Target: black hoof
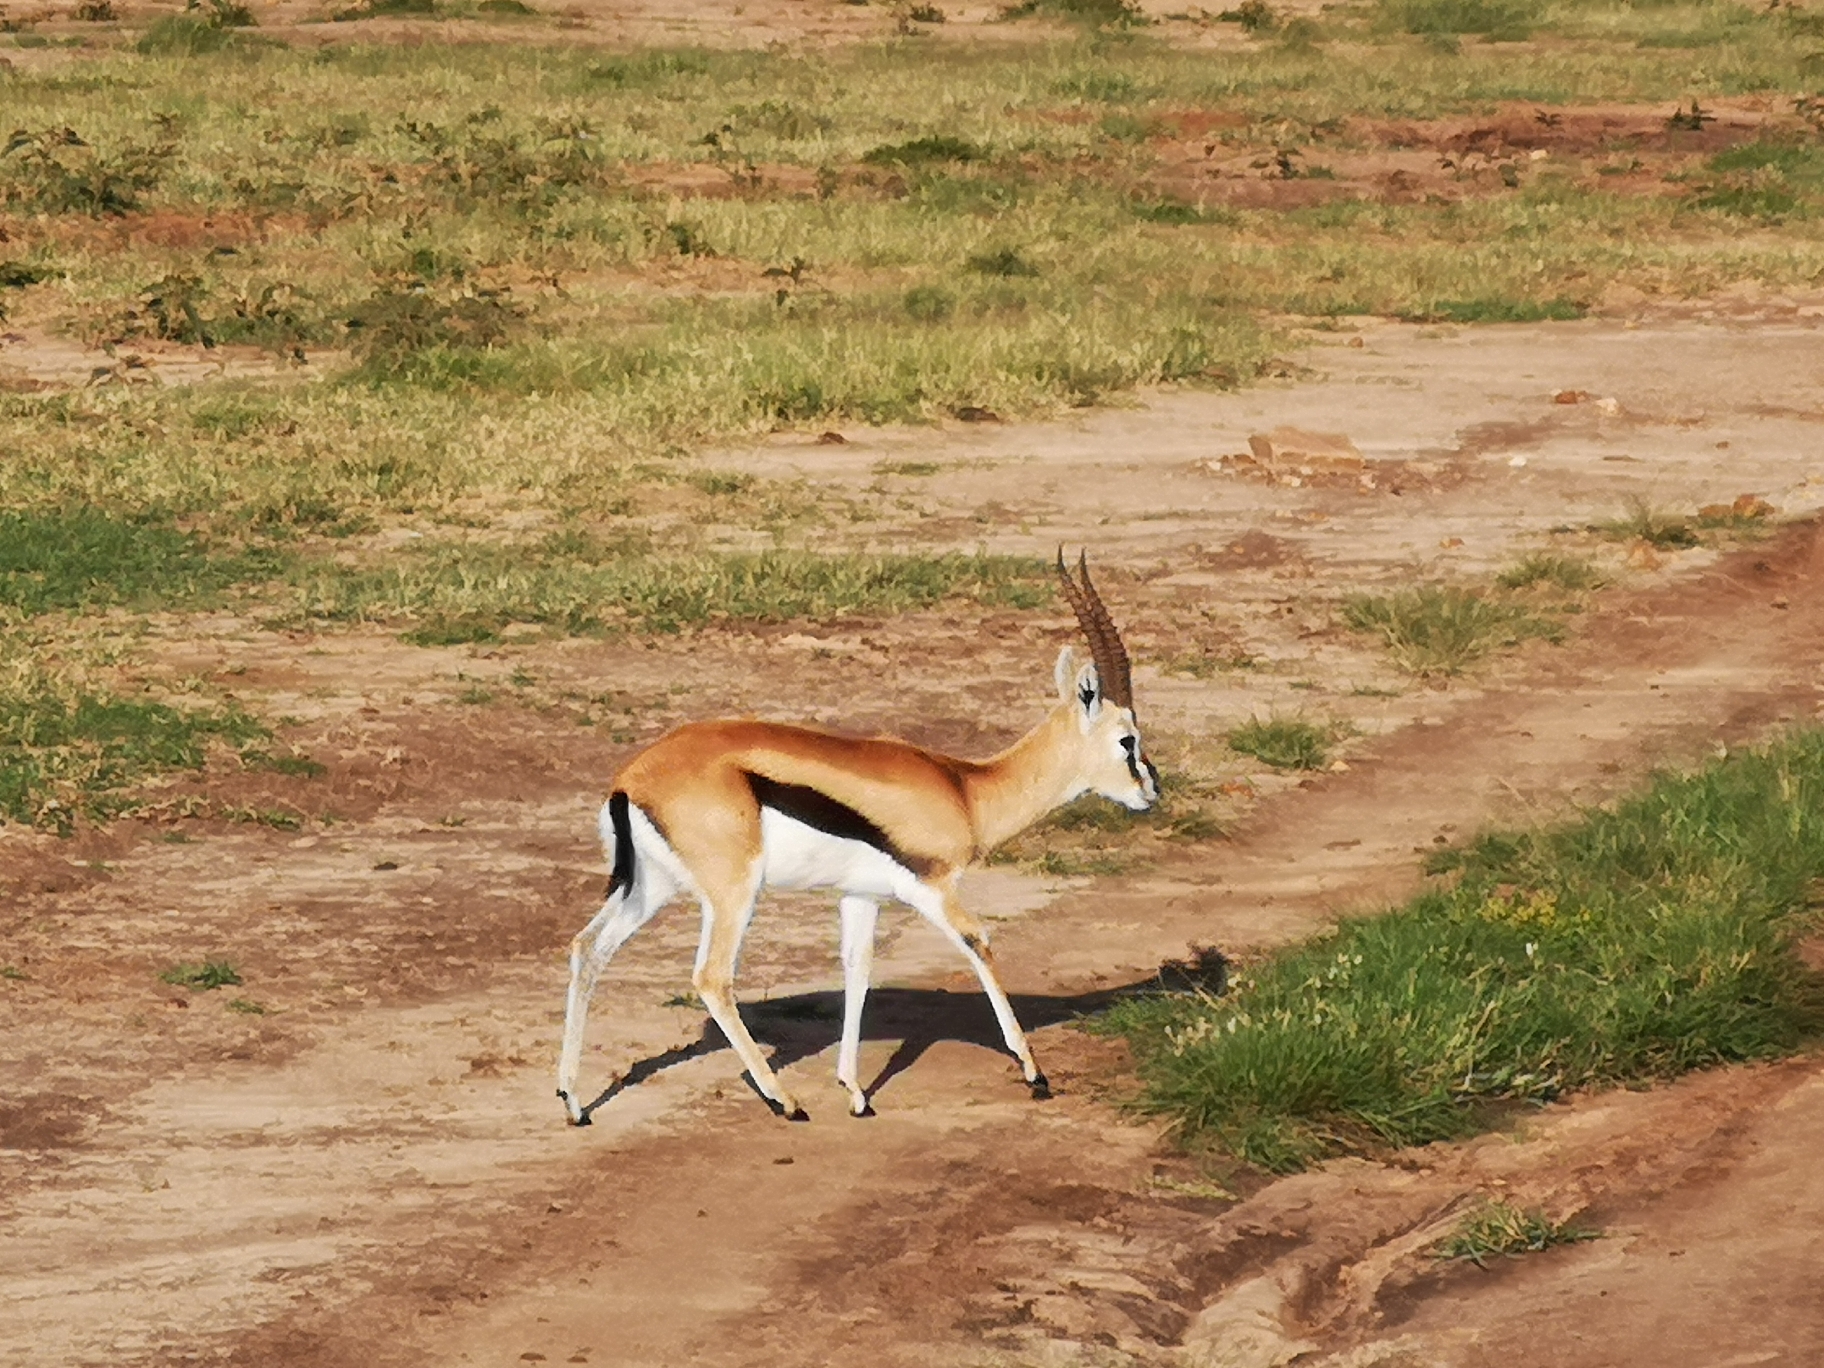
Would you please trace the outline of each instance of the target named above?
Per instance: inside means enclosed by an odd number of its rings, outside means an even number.
[[[1033,1100],[1050,1100],[1053,1095],[1047,1077],[1041,1073],[1027,1082]]]
[[[788,1121],[799,1123],[809,1122],[811,1118],[808,1112],[801,1107],[799,1107],[787,1116]]]
[[[859,1112],[851,1111],[850,1114],[854,1119],[870,1119],[876,1117],[877,1113],[870,1103],[864,1104],[864,1110]]]
[[[585,1111],[578,1116],[572,1123],[575,1127],[586,1127],[592,1125],[592,1118],[590,1114]]]

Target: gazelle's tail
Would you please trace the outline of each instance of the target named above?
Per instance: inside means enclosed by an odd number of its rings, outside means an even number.
[[[618,892],[624,895],[633,887],[636,871],[636,854],[629,814],[629,799],[625,791],[616,790],[601,812],[599,823],[604,849],[609,855],[611,870],[610,880],[605,897],[611,897]]]

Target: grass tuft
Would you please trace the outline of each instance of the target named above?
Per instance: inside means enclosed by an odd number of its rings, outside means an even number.
[[[1300,718],[1276,718],[1254,718],[1230,731],[1226,738],[1228,746],[1239,753],[1252,756],[1275,768],[1307,770],[1322,769],[1329,761],[1328,749],[1335,736],[1335,727],[1322,726]]]
[[[1593,563],[1584,558],[1546,552],[1530,554],[1497,576],[1497,584],[1504,589],[1515,590],[1545,587],[1572,594],[1589,592],[1601,587],[1606,582]]]
[[[1514,645],[1529,638],[1558,639],[1563,629],[1558,621],[1522,604],[1464,588],[1445,586],[1422,586],[1386,596],[1352,595],[1343,605],[1343,619],[1350,628],[1379,635],[1397,664],[1414,675],[1454,675],[1495,648]]]
[[[103,151],[74,128],[66,125],[37,130],[15,129],[0,150],[0,205],[26,213],[119,216],[140,208],[142,198],[161,183],[177,151],[169,142],[154,145],[124,142],[111,152]],[[173,17],[160,24],[188,22]]]
[[[226,986],[239,985],[244,981],[229,961],[223,960],[208,960],[199,964],[179,963],[159,974],[161,981],[177,986],[187,987],[195,991],[210,991]]]
[[[1457,876],[1383,916],[1346,921],[1331,934],[1268,957],[1239,978],[1231,995],[1165,994],[1121,1004],[1104,1018],[1104,1029],[1130,1038],[1145,1085],[1142,1106],[1172,1118],[1185,1141],[1218,1145],[1268,1171],[1292,1171],[1328,1156],[1459,1137],[1498,1122],[1504,1105],[1545,1102],[1575,1088],[1649,1082],[1718,1063],[1777,1056],[1800,1047],[1824,1029],[1824,983],[1801,963],[1793,946],[1813,915],[1807,902],[1824,869],[1824,732],[1810,729],[1685,775],[1663,775],[1637,796],[1554,829],[1490,834],[1439,861]]]
[[[1701,538],[1687,516],[1659,511],[1643,498],[1632,501],[1623,516],[1595,526],[1594,530],[1619,539],[1639,540],[1659,549],[1686,549],[1700,545]]]
[[[1491,1256],[1514,1257],[1560,1245],[1600,1239],[1600,1232],[1565,1222],[1553,1222],[1542,1210],[1521,1208],[1503,1201],[1486,1201],[1463,1217],[1454,1230],[1432,1247],[1432,1255],[1440,1261],[1470,1261],[1483,1268]]]
[[[864,164],[883,166],[921,166],[936,163],[966,163],[987,159],[987,151],[973,142],[948,134],[933,134],[897,143],[876,146],[863,154],[861,159]]]

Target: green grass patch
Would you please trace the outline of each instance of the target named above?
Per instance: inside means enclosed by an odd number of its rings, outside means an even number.
[[[1542,1210],[1521,1208],[1505,1201],[1486,1201],[1465,1215],[1451,1232],[1431,1248],[1433,1256],[1442,1261],[1470,1261],[1483,1268],[1491,1256],[1512,1258],[1560,1245],[1583,1242],[1600,1238],[1600,1232],[1567,1222],[1554,1222]]]
[[[268,730],[255,719],[233,707],[182,709],[150,700],[120,697],[86,688],[19,666],[0,685],[0,818],[69,832],[80,815],[99,821],[134,806],[133,785],[167,771],[201,769],[212,745],[244,746],[265,739]]]
[[[1536,299],[1496,297],[1433,301],[1422,308],[1403,312],[1400,316],[1410,321],[1471,324],[1488,323],[1522,323],[1557,320],[1573,320],[1584,316],[1587,307],[1577,301],[1565,298]]]
[[[982,555],[821,555],[803,551],[657,556],[562,533],[533,546],[445,545],[423,547],[371,570],[322,563],[299,576],[297,614],[304,619],[408,621],[407,639],[423,645],[450,645],[494,640],[509,623],[537,624],[568,634],[622,629],[667,632],[718,621],[766,621],[908,611],[956,598],[995,606],[1029,608],[1049,601],[1052,588],[1041,561]]]
[[[243,980],[231,963],[225,960],[208,960],[201,963],[180,963],[162,972],[159,977],[162,982],[199,991],[210,991],[226,986],[240,985]]]
[[[1521,17],[1505,0],[1428,0],[1388,18],[1370,3],[1301,28],[1262,3],[1233,11],[1250,31],[1305,37],[1183,49],[1142,35],[1054,28],[1005,45],[890,42],[805,51],[601,50],[518,41],[268,45],[234,27],[235,0],[205,0],[145,51],[88,49],[72,64],[24,65],[1,85],[0,203],[21,245],[0,270],[9,326],[45,329],[113,353],[89,386],[0,396],[0,510],[92,509],[157,530],[132,534],[202,581],[236,580],[230,547],[536,516],[606,521],[657,507],[660,537],[704,519],[678,489],[677,457],[791,427],[1046,416],[1157,384],[1239,386],[1268,369],[1291,343],[1275,319],[1369,313],[1466,323],[1573,316],[1617,283],[1665,295],[1702,295],[1741,281],[1804,288],[1824,274],[1816,153],[1804,137],[1770,134],[1738,149],[1674,151],[1681,192],[1643,193],[1638,177],[1601,181],[1576,153],[1512,166],[1515,183],[1400,204],[1358,200],[1288,209],[1203,205],[1177,198],[1155,149],[1218,110],[1211,146],[1315,172],[1377,121],[1483,116],[1489,107],[1654,102],[1663,110],[1747,95],[1777,108],[1816,89],[1800,17],[1719,6],[1542,5],[1530,45],[1481,43]],[[271,352],[278,374],[189,385],[136,385],[135,346],[146,339],[218,351],[243,343]],[[12,594],[130,606],[193,603],[125,572],[15,568]],[[93,218],[124,214],[171,225],[92,251]],[[409,624],[434,636],[498,630],[455,603]],[[1700,28],[1728,12],[1710,49],[1639,48],[1650,33]],[[1137,12],[1112,0],[1032,7],[1118,25]],[[1797,200],[1778,232],[1744,233],[1735,209],[1763,213]],[[714,519],[777,532],[789,518],[747,515],[771,494]],[[424,10],[430,0],[377,0],[361,13]],[[444,15],[516,12],[459,0]],[[405,551],[401,574],[424,582],[424,558]],[[676,288],[680,274],[714,274],[714,288]],[[680,175],[707,192],[673,194]]]
[[[1419,675],[1454,675],[1492,651],[1535,638],[1558,640],[1563,631],[1559,619],[1526,603],[1467,588],[1448,586],[1422,586],[1385,595],[1356,595],[1344,600],[1341,617],[1350,628],[1379,636],[1397,665]]]
[[[87,611],[118,605],[143,608],[195,606],[226,586],[271,577],[278,565],[270,552],[216,553],[198,537],[155,517],[115,515],[93,507],[77,506],[42,510],[0,511],[0,605],[30,616],[56,610]]]
[[[901,142],[876,146],[863,154],[861,160],[864,164],[884,166],[920,166],[937,163],[965,163],[983,160],[989,155],[985,149],[970,141],[950,134],[933,134]]]
[[[1124,1003],[1103,1019],[1103,1028],[1131,1039],[1145,1087],[1141,1105],[1171,1118],[1187,1142],[1215,1144],[1265,1169],[1287,1172],[1331,1155],[1459,1137],[1495,1123],[1515,1104],[1545,1102],[1573,1089],[1648,1082],[1719,1063],[1778,1056],[1798,1048],[1824,1028],[1824,985],[1795,955],[1795,941],[1816,919],[1809,905],[1824,869],[1824,733],[1811,729],[1685,775],[1663,775],[1638,796],[1544,830],[1487,834],[1435,864],[1455,877],[1383,916],[1347,921],[1331,934],[1269,957],[1241,976],[1231,997],[1171,993]]]
[[[119,366],[92,389],[0,396],[0,507],[158,508],[220,548],[246,534],[353,534],[417,517],[511,506],[595,517],[622,507],[635,469],[779,427],[936,420],[964,409],[1035,417],[1160,383],[1245,384],[1288,345],[1267,319],[1363,312],[1469,323],[1571,316],[1613,284],[1697,296],[1743,280],[1803,287],[1824,273],[1824,241],[1807,213],[1817,194],[1817,158],[1798,137],[1689,153],[1685,195],[1613,191],[1568,156],[1517,168],[1518,185],[1447,202],[1347,202],[1290,209],[1202,206],[1173,198],[1149,149],[1193,111],[1223,110],[1225,148],[1312,168],[1357,120],[1476,117],[1492,105],[1759,99],[1779,104],[1815,89],[1792,17],[1748,15],[1707,51],[1637,48],[1642,34],[1702,18],[1702,5],[1543,7],[1538,23],[1574,39],[1509,47],[1472,41],[1506,22],[1495,3],[1403,13],[1409,27],[1472,36],[1450,55],[1363,10],[1323,17],[1321,54],[1275,40],[1207,51],[1108,32],[1040,35],[1016,44],[873,43],[810,52],[681,50],[614,54],[529,43],[344,44],[293,50],[239,36],[212,4],[179,17],[203,44],[234,38],[233,51],[86,51],[74,69],[23,67],[0,88],[0,209],[32,227],[25,275],[0,273],[13,321],[114,347]],[[120,385],[138,340],[266,347],[298,375],[189,386]],[[167,214],[197,233],[129,235],[114,251],[88,251],[81,218]],[[1762,210],[1798,200],[1780,233],[1743,234],[1729,206]],[[673,197],[659,188],[680,172],[726,178],[728,193]],[[653,288],[714,259],[715,290]],[[1051,8],[1117,21],[1129,6],[1088,1]],[[1267,7],[1241,6],[1242,23],[1283,29]],[[262,223],[256,250],[219,225]],[[301,384],[332,368],[342,384]]]
[[[1329,762],[1329,748],[1335,737],[1335,728],[1299,718],[1272,717],[1267,719],[1253,718],[1231,730],[1225,739],[1232,750],[1253,757],[1274,768],[1305,770],[1322,769]]]

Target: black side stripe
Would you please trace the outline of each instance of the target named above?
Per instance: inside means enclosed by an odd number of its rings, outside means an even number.
[[[626,792],[616,790],[609,799],[609,814],[615,841],[614,860],[606,896],[631,889],[635,878],[635,850],[629,814],[629,800]]]
[[[761,805],[834,837],[862,842],[882,852],[920,878],[924,878],[937,867],[937,862],[909,853],[896,846],[885,832],[863,814],[820,791],[808,786],[783,783],[749,771],[746,777],[756,801]]]

